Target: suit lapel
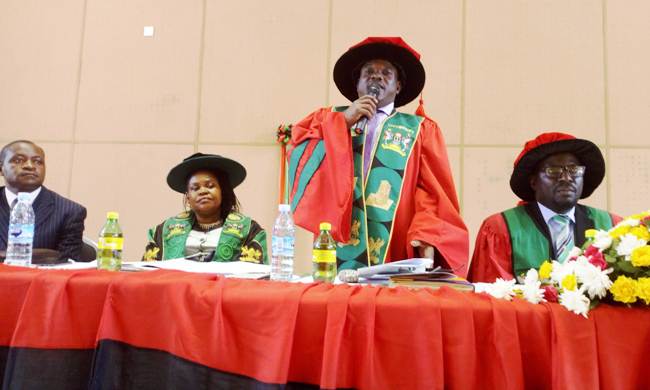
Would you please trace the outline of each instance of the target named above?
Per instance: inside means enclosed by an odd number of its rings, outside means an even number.
[[[0,242],[3,248],[7,246],[7,238],[8,230],[7,232],[9,222],[10,212],[5,193],[5,187],[0,187]]]
[[[51,191],[44,187],[42,187],[41,191],[31,206],[33,207],[36,219],[35,224],[35,229],[37,229],[45,223],[50,217],[54,210],[53,203],[54,205],[54,198]]]
[[[594,229],[594,222],[588,217],[586,209],[584,206],[577,204],[575,208],[575,221],[576,219],[574,234],[574,238],[575,246],[582,247],[586,239],[584,233],[588,229]]]

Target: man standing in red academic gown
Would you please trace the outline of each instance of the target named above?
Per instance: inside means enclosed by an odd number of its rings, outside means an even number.
[[[424,85],[425,73],[419,54],[400,38],[375,37],[367,39],[352,47],[339,58],[334,68],[334,80],[340,92],[352,102],[350,106],[321,108],[312,113],[293,127],[289,172],[291,203],[297,225],[316,233],[320,222],[331,222],[333,236],[338,241],[337,258],[339,269],[351,269],[414,257],[435,257],[436,263],[450,267],[463,277],[467,272],[468,248],[468,232],[461,217],[444,141],[439,127],[420,110],[418,115],[399,113],[394,109],[410,102],[419,95]]]

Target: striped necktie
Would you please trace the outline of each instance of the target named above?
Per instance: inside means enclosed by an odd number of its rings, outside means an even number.
[[[568,216],[560,214],[557,214],[550,219],[549,223],[554,244],[555,252],[557,257],[556,261],[563,262],[567,259],[569,253],[574,246],[573,235],[571,231],[571,222]]]

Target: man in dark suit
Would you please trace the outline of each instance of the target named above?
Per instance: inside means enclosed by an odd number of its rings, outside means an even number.
[[[29,192],[35,214],[35,232],[33,248],[53,249],[59,252],[61,258],[67,258],[78,259],[83,245],[82,236],[84,228],[84,222],[87,213],[84,207],[59,195],[43,186],[46,171],[44,150],[31,141],[19,140],[7,144],[0,152],[0,175],[4,176],[5,186],[0,188],[0,250],[5,251],[7,247],[8,227],[11,208],[15,202],[19,192]]]

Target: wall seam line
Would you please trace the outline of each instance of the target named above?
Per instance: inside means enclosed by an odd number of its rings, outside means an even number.
[[[611,167],[611,156],[609,112],[608,65],[607,56],[608,56],[607,33],[607,0],[602,0],[602,28],[603,50],[603,115],[605,134],[605,160],[607,165]],[[611,211],[611,205],[612,185],[610,179],[610,169],[605,169],[606,191],[606,209]]]
[[[203,0],[201,27],[200,45],[199,50],[198,72],[197,101],[196,122],[196,126],[193,143],[194,152],[198,152],[199,141],[201,128],[202,100],[202,93],[204,61],[205,41],[206,18],[207,10],[207,0]]]
[[[325,87],[326,85],[325,96],[325,106],[330,106],[330,99],[331,77],[332,79],[330,68],[332,53],[332,40],[333,8],[333,0],[328,0],[328,10],[327,39],[326,62]]]
[[[459,121],[460,143],[459,150],[460,154],[459,159],[459,195],[459,204],[461,216],[464,216],[464,193],[465,191],[464,184],[465,172],[464,174],[465,164],[465,158],[464,154],[465,148],[465,90],[466,86],[465,81],[465,70],[466,38],[466,0],[463,0],[461,6],[461,27],[460,78],[460,94]]]
[[[70,165],[68,172],[68,183],[66,196],[71,198],[72,192],[72,183],[75,160],[77,153],[76,151],[77,147],[77,133],[79,109],[79,104],[82,74],[83,64],[83,57],[85,41],[85,31],[87,14],[88,0],[84,0],[83,4],[79,50],[79,54],[77,72],[76,89],[74,106],[73,111],[71,154]]]

